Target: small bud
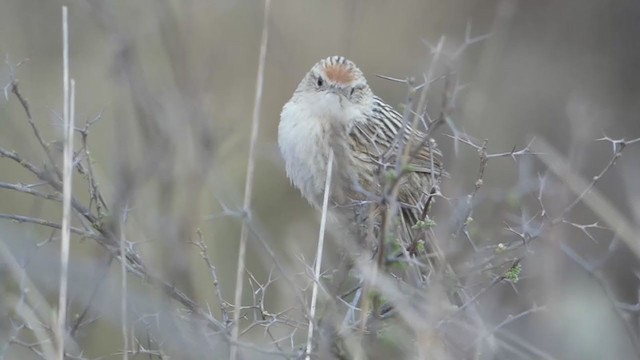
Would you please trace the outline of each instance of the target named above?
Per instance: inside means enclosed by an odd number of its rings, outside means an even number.
[[[424,220],[418,220],[411,228],[414,230],[423,230],[431,228],[437,225],[436,222],[428,218]]]
[[[513,266],[506,272],[504,278],[516,284],[519,280],[519,276],[522,270],[522,266],[519,262],[517,264]]]

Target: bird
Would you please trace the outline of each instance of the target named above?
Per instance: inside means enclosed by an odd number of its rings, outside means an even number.
[[[290,181],[313,206],[321,208],[324,193],[330,154],[334,156],[331,186],[329,198],[333,212],[346,222],[363,224],[371,212],[371,205],[384,203],[385,185],[397,175],[397,201],[400,209],[399,216],[408,229],[425,217],[430,198],[444,173],[441,160],[442,155],[433,141],[426,141],[426,129],[418,129],[413,118],[404,120],[402,115],[372,92],[363,73],[353,62],[342,56],[331,56],[318,61],[302,79],[288,102],[283,106],[278,127],[278,145],[285,164],[286,174]],[[403,160],[402,151],[406,149],[405,163],[399,173],[398,162]]]

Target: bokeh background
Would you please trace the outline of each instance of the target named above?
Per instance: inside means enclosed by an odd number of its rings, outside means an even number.
[[[219,277],[219,288],[226,301],[233,302],[240,220],[231,213],[242,208],[264,5],[262,1],[142,1],[70,1],[6,0],[0,1],[0,53],[8,61],[0,67],[0,85],[9,84],[14,64],[24,61],[14,72],[36,123],[53,146],[62,136],[62,64],[61,5],[69,5],[71,73],[76,82],[76,121],[80,124],[101,115],[89,134],[92,163],[107,203],[113,203],[133,172],[127,232],[150,264],[199,302],[218,307],[210,274],[196,247],[186,243],[199,228]],[[463,86],[451,117],[456,128],[479,140],[487,139],[490,154],[524,148],[532,138],[545,139],[570,160],[571,171],[589,180],[606,166],[613,154],[611,143],[594,141],[604,136],[632,139],[640,137],[640,3],[631,0],[499,1],[383,1],[303,1],[273,0],[268,22],[269,30],[251,215],[283,264],[295,274],[302,274],[314,253],[320,215],[288,184],[277,148],[278,113],[308,69],[321,58],[339,53],[359,64],[375,93],[396,107],[405,101],[406,85],[376,77],[375,73],[399,78],[420,77],[434,58],[426,43],[434,45],[444,36],[444,51],[452,55],[464,41],[467,27],[472,36],[491,34],[485,41],[471,45],[452,63]],[[479,358],[630,359],[638,357],[638,311],[621,311],[619,303],[638,304],[638,259],[607,230],[595,229],[591,239],[576,227],[566,226],[529,245],[518,284],[500,284],[477,301],[489,329],[511,316],[539,305],[545,308],[508,323],[504,329],[546,355],[529,351],[530,357],[488,348]],[[474,238],[484,245],[513,241],[504,225],[536,214],[535,194],[518,187],[545,171],[533,155],[517,163],[507,157],[488,162],[481,201],[474,213]],[[42,293],[55,305],[59,241],[46,228],[0,220],[0,240],[7,243]],[[112,265],[90,316],[98,320],[77,337],[86,358],[120,358],[121,341],[116,304],[118,297],[118,266]],[[640,144],[629,147],[595,187],[636,227],[640,226]],[[444,127],[435,135],[451,176],[443,185],[445,195],[458,198],[472,191],[478,171],[478,153],[446,136],[452,129]],[[0,148],[15,150],[39,166],[45,161],[15,96],[0,100]],[[104,251],[90,240],[74,239],[72,254],[72,308],[83,309],[84,297],[104,267]],[[20,287],[0,265],[5,300],[0,300],[0,345],[7,359],[38,358],[37,354],[10,342],[12,309]],[[0,212],[58,220],[61,212],[59,204],[0,188]],[[261,283],[267,280],[274,262],[256,241],[249,241],[248,268]],[[18,165],[0,157],[0,182],[37,183]],[[294,302],[286,285],[276,285],[266,296],[275,313]],[[143,283],[132,279],[132,296],[159,306],[162,297]],[[604,223],[592,211],[578,206],[567,218],[580,224]],[[550,201],[550,210],[560,210],[576,196],[559,188]],[[561,250],[567,246],[597,270],[595,276]],[[76,196],[88,200],[84,178],[76,176]],[[441,89],[435,84],[429,100],[435,110],[439,106]],[[246,338],[259,344],[264,334],[257,330]],[[327,264],[339,250],[332,241]],[[270,358],[267,354],[250,353],[249,358]],[[245,300],[251,301],[251,288],[246,285]]]

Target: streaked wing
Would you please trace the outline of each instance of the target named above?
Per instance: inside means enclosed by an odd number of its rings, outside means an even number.
[[[378,98],[374,97],[374,109],[367,122],[357,122],[350,134],[351,145],[354,161],[359,162],[356,167],[362,170],[358,173],[360,186],[369,193],[380,194],[380,172],[382,168],[395,166],[398,155],[398,149],[400,142],[399,135],[404,134],[402,141],[405,146],[409,145],[409,154],[413,154],[408,163],[412,171],[401,179],[398,190],[398,199],[402,207],[402,218],[407,230],[418,220],[423,218],[426,210],[425,205],[434,184],[434,179],[438,179],[442,173],[441,153],[436,149],[430,152],[428,140],[423,133],[408,126],[402,131],[402,115]]]
[[[411,128],[409,124],[402,132],[402,115],[377,97],[374,97],[374,110],[367,122],[357,122],[351,132],[352,147],[355,151],[359,160],[373,162],[380,165],[383,160],[387,165],[395,165],[398,152],[398,147],[400,143],[399,134],[404,132],[403,141],[405,145],[410,144],[410,154],[415,155],[408,161],[413,172],[427,175],[433,173],[438,177],[441,173],[441,153],[436,149],[430,151],[428,142],[424,140],[425,135],[419,131]]]

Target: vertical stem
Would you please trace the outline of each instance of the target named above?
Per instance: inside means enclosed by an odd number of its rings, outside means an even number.
[[[312,342],[314,330],[317,296],[320,279],[322,258],[324,245],[326,222],[330,192],[334,155],[331,150],[328,162],[323,201],[322,213],[319,234],[316,258],[315,260],[314,277],[314,282],[312,290],[312,295],[309,318],[308,333],[306,348],[306,360],[311,360]]]
[[[61,267],[60,272],[57,331],[57,359],[64,360],[64,341],[66,330],[66,324],[67,283],[70,241],[71,201],[73,157],[74,112],[75,82],[71,80],[71,95],[69,92],[69,55],[67,7],[63,5],[62,10],[63,40],[63,88],[64,92],[63,99],[64,137],[63,164],[63,213],[61,233],[61,251],[60,255]]]
[[[127,318],[127,271],[126,267],[127,261],[125,254],[125,246],[124,223],[125,210],[122,217],[124,218],[118,221],[119,232],[121,275],[121,323],[123,343],[123,360],[128,360],[128,341]]]
[[[268,32],[268,17],[271,0],[265,0],[265,7],[263,21],[263,26],[256,83],[256,87],[252,120],[251,134],[245,188],[243,208],[245,215],[241,230],[238,259],[236,278],[236,284],[234,300],[235,311],[234,311],[232,328],[230,350],[230,360],[236,360],[237,356],[237,346],[243,285],[243,277],[245,269],[246,246],[249,230],[250,212],[252,193],[255,163],[255,156],[257,140],[259,129],[259,119],[263,87],[264,73],[267,46]]]

